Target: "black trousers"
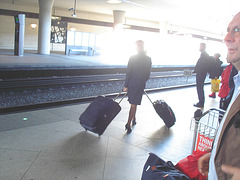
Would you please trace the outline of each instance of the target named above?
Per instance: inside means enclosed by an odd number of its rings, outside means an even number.
[[[197,93],[198,94],[199,104],[203,106],[205,101],[204,88],[204,84],[206,77],[207,73],[200,74],[198,73],[197,72],[196,77]]]

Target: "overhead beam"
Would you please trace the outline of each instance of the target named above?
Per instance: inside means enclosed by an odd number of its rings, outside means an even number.
[[[114,23],[101,21],[91,20],[76,18],[69,17],[57,16],[60,17],[62,21],[65,21],[71,23],[83,24],[99,26],[108,27],[113,27],[113,24]],[[26,16],[26,18],[30,18],[39,19],[39,14],[37,13],[26,12],[20,11],[8,10],[4,9],[0,9],[0,15],[14,16],[20,14],[25,14]],[[129,25],[130,27],[130,29],[137,30],[152,32],[158,32],[161,30],[157,28],[146,27],[142,26]]]

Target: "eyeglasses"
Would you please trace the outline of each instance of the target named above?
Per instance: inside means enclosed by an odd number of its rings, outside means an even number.
[[[230,31],[230,29],[227,29],[228,34],[230,32],[233,37],[235,37],[236,36],[239,31],[240,33],[240,28],[236,28],[238,27],[235,28]]]

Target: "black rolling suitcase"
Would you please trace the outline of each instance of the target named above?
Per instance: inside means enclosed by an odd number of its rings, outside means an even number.
[[[119,104],[125,96],[126,94],[122,97],[120,101],[118,102],[115,101],[117,98],[121,93],[121,91],[115,98],[114,100],[110,98],[102,96],[98,96],[87,108],[81,115],[79,119],[80,120],[80,124],[86,129],[84,130],[88,130],[99,135],[99,136],[102,135],[105,130],[110,123],[116,116],[121,110],[121,108]]]
[[[175,124],[176,120],[175,115],[173,111],[169,105],[163,100],[159,100],[152,102],[152,101],[146,92],[144,91],[146,95],[150,101],[153,105],[154,108],[157,113],[162,119],[167,127],[169,128],[173,126]]]

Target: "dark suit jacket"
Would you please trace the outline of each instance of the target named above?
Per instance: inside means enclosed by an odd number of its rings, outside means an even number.
[[[143,53],[139,53],[139,54],[132,56],[129,61],[128,64],[125,81],[124,87],[126,87],[132,91],[142,89],[146,88],[145,87],[146,82],[149,78],[151,69],[151,58],[149,57]]]
[[[194,72],[198,74],[196,75],[201,75],[206,76],[206,75],[209,70],[209,60],[210,58],[208,54],[205,51],[201,53],[199,60],[198,60],[196,65],[194,69]]]

